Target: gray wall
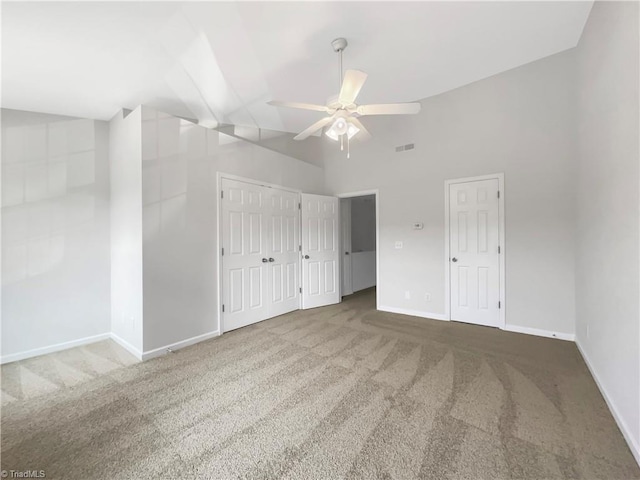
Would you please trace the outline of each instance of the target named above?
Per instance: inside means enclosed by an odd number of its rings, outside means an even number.
[[[427,315],[445,313],[444,210],[444,180],[449,179],[504,172],[506,205],[506,311],[507,325],[573,335],[575,319],[574,235],[575,231],[575,163],[573,52],[568,51],[422,101],[422,112],[416,116],[394,117],[364,117],[362,121],[372,133],[373,139],[366,143],[352,145],[350,160],[338,151],[326,161],[326,186],[334,194],[379,188],[379,272],[378,299],[380,306],[409,310]],[[394,146],[415,143],[415,150],[397,153]],[[424,230],[412,230],[414,222],[424,222]],[[394,241],[403,241],[403,250],[394,249]]]
[[[35,350],[31,355],[58,344],[81,341],[110,331],[110,270],[108,128],[106,122],[2,109],[2,361],[17,359],[21,354]]]
[[[640,320],[639,297],[639,139],[639,28],[638,24],[639,10],[637,2],[595,2],[577,50],[577,71],[579,172],[577,180],[577,297],[577,341],[617,418],[640,463]]]

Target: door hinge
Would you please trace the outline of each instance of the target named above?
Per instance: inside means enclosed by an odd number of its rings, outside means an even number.
[[[300,253],[302,248],[301,245],[299,245],[299,249]]]
[[[501,252],[501,248],[502,247],[498,246],[498,251],[499,255]]]
[[[221,251],[221,255],[224,256],[224,248],[222,248]]]
[[[222,308],[222,312],[225,312],[225,307],[223,303]]]
[[[500,196],[500,191],[498,191],[497,193],[497,197],[499,200]]]
[[[302,289],[300,286],[299,291],[301,293],[302,293]]]
[[[222,189],[221,193],[221,197],[223,200],[224,196],[224,192]]]
[[[498,308],[501,309],[501,301],[499,301],[498,304]]]
[[[300,210],[301,210],[301,204],[300,201],[298,205]]]

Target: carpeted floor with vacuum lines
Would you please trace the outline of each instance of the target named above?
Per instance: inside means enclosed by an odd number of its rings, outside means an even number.
[[[375,292],[371,290],[353,295],[340,304],[307,311],[298,311],[250,326],[159,358],[139,364],[111,340],[2,366],[2,415],[1,464],[3,470],[44,470],[47,479],[438,479],[640,479],[640,471],[574,343],[456,323],[429,320],[375,311]]]

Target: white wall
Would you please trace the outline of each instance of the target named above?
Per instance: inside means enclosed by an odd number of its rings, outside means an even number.
[[[144,249],[144,351],[148,352],[204,335],[214,334],[218,331],[217,274],[218,250],[216,233],[218,206],[217,173],[222,172],[302,190],[309,193],[323,193],[324,172],[318,167],[165,114],[143,106],[142,127],[143,153],[142,168]]]
[[[640,363],[639,246],[639,130],[639,10],[637,2],[595,2],[577,50],[577,73],[579,148],[577,251],[577,323],[576,334],[578,344],[634,453],[640,464]]]
[[[110,331],[110,287],[108,126],[106,122],[3,109],[2,117],[2,361],[12,361],[85,342]]]
[[[124,118],[122,111],[110,121],[111,222],[111,332],[134,353],[140,355],[143,350],[142,334],[143,330],[142,279],[142,183],[141,160],[141,108],[139,107]]]
[[[575,177],[572,65],[572,52],[565,52],[422,101],[422,111],[418,116],[395,117],[365,117],[361,120],[374,136],[370,142],[352,144],[350,160],[336,148],[336,155],[326,160],[326,188],[335,194],[378,188],[380,225],[378,302],[382,306],[442,315],[445,311],[444,214],[444,180],[504,171],[506,195],[506,308],[508,325],[532,328],[573,335],[575,318],[574,283]],[[415,143],[415,149],[396,154],[394,146]],[[424,230],[412,230],[413,222],[424,222]],[[403,241],[404,249],[394,248],[395,241]],[[389,97],[379,101],[394,101],[390,90]],[[405,299],[405,290],[410,292],[410,299]]]

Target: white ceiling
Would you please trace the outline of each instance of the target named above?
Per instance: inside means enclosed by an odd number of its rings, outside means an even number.
[[[363,69],[370,76],[359,97],[359,104],[413,101],[440,93],[576,46],[593,2],[310,2],[84,3],[2,3],[2,107],[109,120],[120,109],[145,104],[213,126],[223,122],[297,133],[319,118],[322,113],[274,108],[264,103],[272,99],[322,103],[339,89],[338,56],[330,47],[331,40],[342,35],[350,41],[344,57],[345,68]]]

